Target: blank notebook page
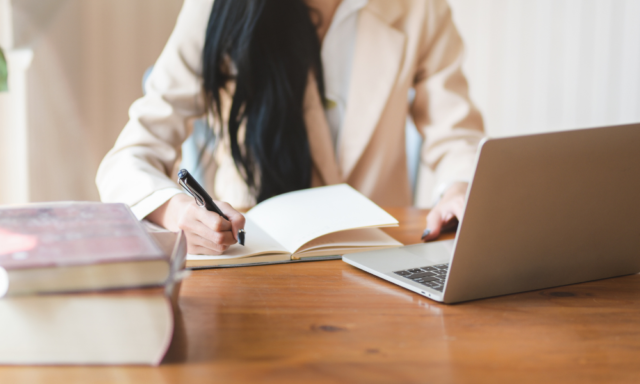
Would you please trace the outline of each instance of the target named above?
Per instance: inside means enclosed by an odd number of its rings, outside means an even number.
[[[393,226],[398,225],[397,220],[351,187],[345,184],[340,184],[297,191],[274,197],[264,201],[249,211],[246,216],[251,219],[273,238],[285,247],[289,252],[294,253],[302,246],[308,242],[323,235],[344,230],[370,227]]]

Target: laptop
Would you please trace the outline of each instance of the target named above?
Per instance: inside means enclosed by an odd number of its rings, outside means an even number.
[[[359,253],[342,256],[344,261],[365,271],[436,301],[453,303],[638,273],[640,269],[640,124],[627,125],[538,134],[515,137],[486,139],[480,145],[474,176],[467,193],[466,207],[454,240],[412,245],[394,249]]]

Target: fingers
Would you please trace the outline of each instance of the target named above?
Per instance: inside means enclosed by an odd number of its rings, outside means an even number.
[[[236,243],[236,241],[231,231],[230,230],[222,231],[215,231],[201,222],[197,221],[191,222],[190,232],[202,238],[205,242],[205,244],[212,244],[229,246]]]
[[[425,242],[436,239],[443,231],[452,229],[452,223],[455,227],[456,217],[462,217],[455,213],[461,211],[452,205],[446,205],[444,206],[437,206],[432,209],[427,216],[426,222],[427,222],[425,231],[423,233],[421,240]]]
[[[427,216],[426,221],[426,228],[421,239],[422,241],[426,242],[437,238],[440,234],[442,226],[445,221],[443,217],[443,213],[437,206],[431,210]]]
[[[421,237],[423,242],[434,240],[439,236],[447,224],[455,223],[455,218],[459,219],[463,216],[465,204],[464,197],[464,191],[460,191],[459,193],[451,193],[442,199],[428,214],[426,220],[426,228]]]
[[[230,245],[235,243],[235,240],[229,231],[221,233],[219,232],[214,232],[202,225],[199,227],[196,225],[183,229],[187,239],[187,244],[188,252],[192,254],[220,255],[229,248]],[[209,234],[206,236],[201,236],[202,231]]]
[[[231,225],[231,231],[236,241],[238,240],[237,236],[240,229],[244,229],[245,225],[245,218],[242,214],[231,207],[228,203],[222,202],[216,202],[216,203],[222,212],[229,218]]]
[[[453,215],[452,220],[454,216],[459,219],[463,217],[465,205],[464,197],[463,196],[459,196],[452,200],[451,203],[450,210]]]
[[[198,243],[199,239],[193,236],[187,235],[187,252],[191,254],[198,255],[220,255],[229,248],[226,246],[215,245],[213,249],[207,246],[203,246]],[[199,238],[203,240],[205,239]]]
[[[226,220],[216,213],[215,212],[211,212],[197,206],[197,211],[195,214],[197,220],[210,229],[215,232],[231,231],[232,227],[230,222]]]
[[[201,237],[192,233],[187,234],[187,238],[188,248],[189,253],[194,254],[219,255],[230,247],[227,245],[216,244],[210,240]]]
[[[229,246],[237,242],[232,230],[231,223],[214,212],[210,212],[197,206],[194,202],[190,202],[182,207],[178,222],[178,227],[184,231],[187,239],[188,252],[194,254],[200,254],[219,255],[230,247]]]

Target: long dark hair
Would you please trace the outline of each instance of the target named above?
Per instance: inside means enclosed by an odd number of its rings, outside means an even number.
[[[320,42],[308,7],[303,0],[215,0],[208,24],[203,54],[203,86],[214,116],[224,127],[221,97],[231,79],[236,81],[229,117],[227,122],[232,154],[236,166],[252,192],[256,194],[258,202],[281,193],[310,187],[312,163],[303,112],[303,101],[309,73],[314,73],[322,99],[324,101],[324,85],[320,52]],[[241,125],[245,121],[247,126],[242,146],[239,139]]]

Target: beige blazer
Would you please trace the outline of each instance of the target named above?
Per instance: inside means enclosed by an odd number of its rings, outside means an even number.
[[[467,82],[461,71],[463,44],[452,20],[450,10],[445,0],[371,0],[359,11],[356,41],[347,105],[338,147],[334,149],[315,81],[311,76],[305,96],[304,111],[313,162],[312,185],[317,186],[346,182],[380,205],[404,206],[413,204],[407,168],[405,148],[405,127],[407,116],[411,116],[424,138],[416,197],[417,206],[427,206],[432,200],[432,187],[471,178],[478,144],[483,136],[482,117],[469,99]],[[180,146],[190,134],[191,120],[207,113],[201,83],[201,56],[207,24],[213,0],[186,0],[175,28],[146,84],[146,95],[134,103],[130,110],[130,119],[113,148],[103,160],[97,175],[97,185],[103,201],[119,201],[134,206],[157,191],[176,188],[175,167],[180,158]],[[239,208],[247,208],[255,202],[234,166],[227,143],[222,143],[215,149],[214,164],[208,171],[208,186],[217,199],[224,200]],[[410,105],[409,94],[411,88],[415,89],[415,97]]]

